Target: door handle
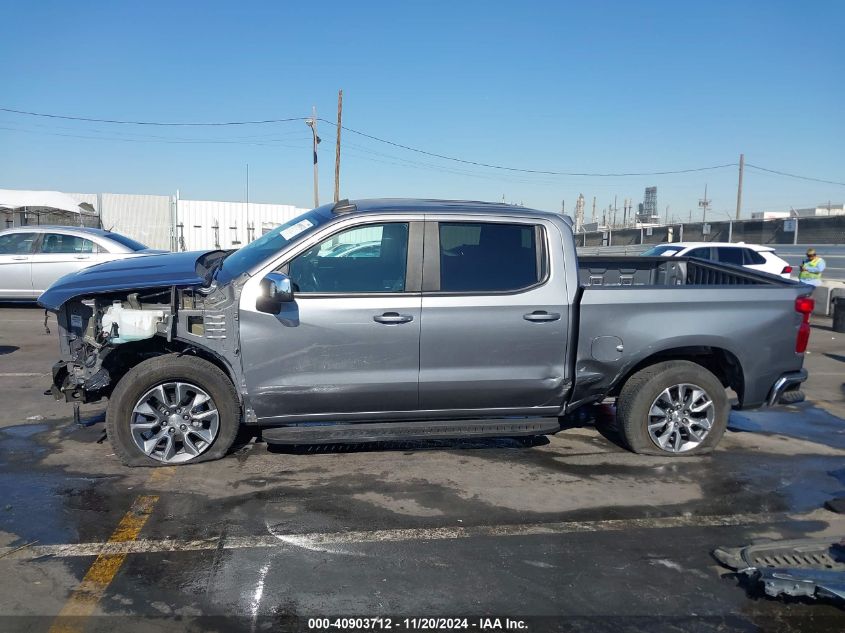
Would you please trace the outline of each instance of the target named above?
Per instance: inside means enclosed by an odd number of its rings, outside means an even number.
[[[29,259],[27,256],[15,256],[11,258],[13,259],[11,260],[18,261],[25,261]]]
[[[75,259],[90,259],[90,256],[86,255],[77,255],[76,254]]]
[[[386,312],[381,315],[377,315],[373,317],[373,320],[379,323],[386,324],[400,324],[409,322],[413,320],[413,315],[403,315],[396,312]]]
[[[531,313],[526,314],[522,317],[526,320],[533,322],[537,322],[554,321],[559,320],[561,316],[560,313],[550,313],[546,311],[538,310]]]

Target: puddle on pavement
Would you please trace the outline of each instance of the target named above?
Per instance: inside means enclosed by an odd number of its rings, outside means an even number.
[[[95,492],[103,477],[85,478],[73,477],[61,470],[41,468],[37,463],[51,447],[39,441],[39,435],[57,428],[64,432],[64,425],[38,423],[13,426],[0,429],[0,473],[0,531],[18,535],[18,544],[35,541],[42,543],[57,543],[74,542],[78,539],[80,523],[79,517],[68,516],[68,511],[105,506],[106,502]]]
[[[781,409],[764,409],[752,411],[732,411],[728,426],[729,431],[773,433],[826,445],[836,448],[845,449],[845,420],[833,415],[808,403]]]

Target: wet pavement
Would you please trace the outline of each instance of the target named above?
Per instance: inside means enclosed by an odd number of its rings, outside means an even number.
[[[774,411],[734,413],[724,440],[713,456],[669,459],[634,455],[619,447],[607,425],[575,427],[541,441],[420,442],[369,447],[269,450],[265,444],[250,442],[222,461],[182,468],[128,469],[120,465],[102,439],[102,424],[76,428],[66,411],[43,396],[44,378],[11,374],[48,372],[57,348],[54,338],[40,334],[29,310],[1,308],[11,318],[0,327],[0,346],[20,348],[0,356],[0,388],[5,389],[0,414],[0,631],[99,630],[308,630],[309,616],[392,616],[392,629],[412,628],[404,617],[455,616],[500,618],[527,619],[528,630],[844,630],[845,612],[831,604],[776,600],[755,595],[710,556],[716,546],[739,546],[761,538],[797,538],[845,533],[845,518],[822,508],[826,500],[845,495],[845,339],[821,321],[810,339],[808,402]],[[103,407],[91,406],[85,415],[95,416]]]

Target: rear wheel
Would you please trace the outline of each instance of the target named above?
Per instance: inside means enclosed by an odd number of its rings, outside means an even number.
[[[617,400],[617,420],[624,442],[636,453],[659,455],[691,455],[709,452],[717,445],[725,431],[729,414],[729,404],[725,389],[716,376],[700,365],[687,361],[668,361],[645,368],[633,375],[624,385]]]
[[[232,445],[239,429],[239,409],[236,393],[228,376],[213,364],[198,357],[166,355],[144,361],[128,372],[117,385],[110,399],[106,417],[107,434],[114,450],[124,464],[131,466],[154,466],[175,465],[213,460],[222,457]]]

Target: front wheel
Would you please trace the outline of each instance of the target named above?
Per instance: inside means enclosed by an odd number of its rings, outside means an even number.
[[[623,439],[633,452],[654,455],[690,455],[710,452],[718,443],[726,429],[729,413],[729,403],[725,389],[716,376],[700,365],[687,361],[667,361],[650,366],[631,376],[622,389],[617,400],[617,420]]]
[[[128,466],[165,466],[214,460],[224,456],[235,440],[240,420],[238,401],[233,385],[226,374],[210,362],[193,356],[164,355],[143,361],[127,373],[120,381],[111,396],[106,415],[106,430],[111,444],[117,456]]]

